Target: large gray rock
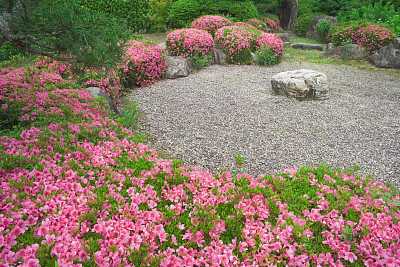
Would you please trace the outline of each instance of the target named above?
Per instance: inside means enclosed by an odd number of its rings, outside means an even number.
[[[283,42],[288,42],[290,41],[289,34],[290,33],[276,33],[277,36],[282,39]]]
[[[311,70],[303,69],[291,71],[278,73],[272,77],[271,82],[272,88],[275,93],[299,100],[320,100],[329,99],[328,95],[329,91],[328,82],[327,76],[323,73],[318,72]]]
[[[330,20],[332,23],[331,27],[335,26],[337,23],[337,19],[334,17],[326,15],[317,15],[319,16],[315,16],[311,21],[307,32],[307,37],[313,39],[315,39],[323,41],[327,41],[325,37],[327,36],[321,36],[319,32],[315,29],[315,26],[318,24],[319,20],[325,19],[326,20]]]
[[[315,50],[323,51],[323,46],[319,44],[302,43],[294,43],[292,46],[293,48],[298,49]]]
[[[287,29],[291,30],[293,26],[297,19],[298,15],[298,0],[282,0],[280,4],[280,9],[279,7],[277,16],[278,15],[281,27],[286,30]]]
[[[117,115],[120,116],[120,114],[113,100],[103,91],[100,88],[96,87],[89,87],[88,86],[87,91],[88,89],[94,98],[101,97],[107,101],[109,108],[112,111]]]
[[[223,65],[227,63],[227,55],[220,49],[215,49],[214,52],[214,64]]]
[[[341,46],[328,48],[326,49],[328,50],[319,57],[325,58],[329,57],[338,58],[344,60],[351,60],[362,59],[367,58],[367,52],[365,47],[359,45],[353,44],[347,44],[343,46]]]
[[[382,68],[393,68],[400,69],[400,37],[394,40],[390,45],[383,47],[375,53],[370,57],[370,61],[374,66]]]
[[[193,63],[188,59],[182,57],[172,56],[167,56],[166,59],[167,67],[166,71],[165,76],[168,79],[174,79],[180,77],[186,77],[191,73],[193,72],[194,68]]]
[[[393,40],[393,44],[396,49],[400,49],[400,37],[397,38]]]

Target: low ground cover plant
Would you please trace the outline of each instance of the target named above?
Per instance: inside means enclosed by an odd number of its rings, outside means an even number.
[[[169,55],[174,56],[179,56],[184,57],[190,59],[195,63],[198,61],[203,61],[204,59],[208,59],[214,50],[214,42],[213,38],[211,34],[205,31],[197,29],[191,28],[176,30],[168,34],[166,41],[166,45]]]
[[[340,24],[332,28],[329,35],[331,39],[333,44],[337,46],[346,43],[352,43],[360,45],[366,47],[368,53],[372,54],[384,46],[389,45],[395,36],[393,32],[382,26],[361,21],[361,22],[356,21],[354,22],[347,22],[343,24]]]
[[[212,173],[185,166],[178,162],[159,158],[157,153],[134,139],[131,131],[121,126],[118,120],[107,113],[107,109],[87,91],[72,81],[64,79],[53,68],[2,69],[0,73],[0,118],[2,123],[9,114],[15,114],[7,131],[2,131],[0,140],[0,266],[24,265],[31,266],[202,266],[206,265],[219,266],[331,266],[398,266],[400,262],[400,197],[398,191],[371,178],[354,175],[353,170],[332,170],[326,166],[287,169],[281,174],[253,177],[245,173],[233,175],[228,172]]]
[[[232,24],[232,22],[228,19],[221,16],[218,16],[206,15],[201,17],[200,17],[193,21],[191,25],[192,28],[196,28],[197,29],[206,31],[212,35],[214,38],[215,32],[216,30],[224,26],[227,26]]]

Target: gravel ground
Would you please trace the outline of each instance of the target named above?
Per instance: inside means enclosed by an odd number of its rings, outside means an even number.
[[[139,107],[147,114],[140,124],[141,131],[154,138],[150,145],[154,148],[171,153],[171,157],[182,159],[186,164],[198,166],[200,169],[215,172],[225,168],[231,172],[244,168],[252,175],[281,173],[286,168],[299,168],[303,166],[316,166],[323,162],[333,168],[343,168],[361,165],[360,175],[371,175],[378,180],[391,183],[400,188],[400,92],[400,79],[394,77],[341,65],[327,65],[307,63],[283,63],[273,67],[245,66],[211,66],[184,78],[163,81],[148,88],[137,90],[128,97],[133,100],[139,102]],[[330,99],[322,101],[305,101],[301,102],[272,94],[270,78],[277,73],[302,68],[323,72],[328,76],[330,87]],[[246,158],[242,166],[235,163],[234,155],[240,154]]]

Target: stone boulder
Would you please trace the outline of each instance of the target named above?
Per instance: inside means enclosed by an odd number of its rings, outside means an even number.
[[[317,15],[319,16],[315,16],[311,21],[307,32],[307,37],[313,39],[315,39],[323,41],[327,41],[325,38],[325,36],[321,37],[319,32],[315,29],[315,26],[318,24],[319,20],[325,19],[326,20],[330,20],[332,23],[331,27],[335,26],[337,23],[337,19],[334,17],[326,15]]]
[[[87,91],[88,89],[94,98],[101,97],[107,101],[109,108],[109,110],[113,111],[116,115],[120,116],[120,114],[115,103],[113,101],[106,93],[99,88],[97,87],[89,87],[88,86]]]
[[[288,39],[290,39],[289,37],[289,33],[276,33],[277,36],[282,39],[283,42],[287,42],[291,41]]]
[[[168,79],[174,79],[180,77],[186,77],[191,73],[193,72],[194,68],[193,63],[188,59],[182,57],[172,56],[167,56],[166,58],[167,66],[165,76]]]
[[[292,46],[292,48],[298,49],[315,50],[323,51],[323,45],[319,44],[302,43],[294,43]]]
[[[394,40],[390,45],[383,47],[375,53],[370,57],[370,61],[374,66],[382,68],[391,68],[400,69],[400,37],[399,37],[395,39]]]
[[[272,88],[275,93],[279,95],[283,95],[289,98],[294,98],[298,100],[324,100],[329,98],[328,95],[329,91],[328,82],[327,76],[323,73],[318,72],[311,70],[303,69],[298,70],[283,72],[277,74],[272,77],[271,82]]]
[[[214,52],[214,64],[223,65],[227,63],[227,55],[220,49],[215,49]]]
[[[367,58],[367,52],[365,47],[359,45],[353,44],[347,44],[343,46],[341,46],[328,48],[326,49],[328,50],[319,57],[325,58],[329,57],[338,58],[344,60],[354,60],[363,59]]]

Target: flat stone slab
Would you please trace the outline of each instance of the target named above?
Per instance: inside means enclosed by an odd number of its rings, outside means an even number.
[[[293,48],[298,49],[315,50],[323,51],[323,45],[319,44],[300,43],[294,43],[292,46]]]
[[[275,93],[279,95],[283,95],[289,98],[294,98],[298,100],[324,100],[329,98],[328,95],[329,91],[328,82],[327,76],[323,73],[311,70],[303,69],[298,70],[283,72],[277,74],[272,77],[271,82],[272,88]]]

